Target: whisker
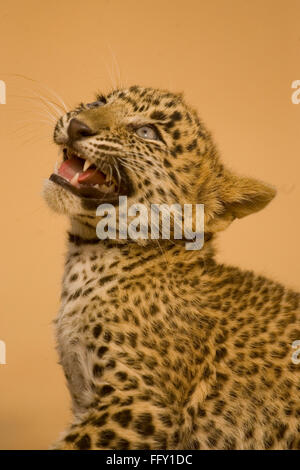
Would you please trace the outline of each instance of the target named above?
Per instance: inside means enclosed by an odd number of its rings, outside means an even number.
[[[45,105],[51,106],[54,111],[56,111],[57,115],[58,118],[62,116],[62,110],[65,111],[65,110],[60,107],[62,106],[44,97],[33,91],[32,92],[36,97],[36,98],[41,100]]]
[[[121,74],[119,65],[117,60],[116,57],[115,53],[114,53],[110,44],[108,44],[108,49],[109,47],[110,51],[114,64],[116,70],[115,70],[117,74],[117,82],[118,88],[122,88]]]
[[[68,108],[66,104],[63,100],[54,90],[50,88],[45,85],[42,85],[51,93],[61,102],[64,112],[68,113]]]
[[[120,189],[121,181],[121,174],[120,174],[118,166],[116,161],[115,158],[113,158],[114,168],[116,170],[118,181],[118,190]]]
[[[43,112],[47,113],[50,118],[56,123],[57,121],[57,117],[50,112],[49,108],[46,107],[43,110]],[[34,97],[23,96],[19,95],[12,95],[13,97],[26,99],[29,100],[38,100],[38,98]],[[45,107],[45,105],[46,104],[40,101],[42,105],[43,103]]]
[[[11,74],[14,76],[21,78],[39,85],[43,87],[49,92],[57,98],[61,103],[63,107],[65,112],[68,112],[67,106],[60,96],[52,89],[47,86],[38,80],[31,78],[21,74]]]

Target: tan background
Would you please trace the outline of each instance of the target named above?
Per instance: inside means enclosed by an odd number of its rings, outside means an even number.
[[[300,260],[298,247],[300,187],[299,182],[299,137],[300,107],[291,103],[291,82],[300,78],[300,41],[299,24],[300,2],[291,0],[181,0],[64,0],[60,1],[11,0],[1,3],[0,32],[0,78],[7,84],[7,104],[0,107],[1,195],[1,301],[0,338],[7,344],[7,365],[0,365],[0,449],[47,448],[63,428],[68,418],[69,401],[61,370],[57,363],[51,323],[57,311],[64,250],[66,221],[48,210],[40,197],[42,180],[50,174],[58,153],[51,141],[52,125],[41,121],[49,119],[35,93],[50,96],[45,86],[55,90],[72,106],[80,101],[93,101],[94,92],[109,89],[117,84],[138,84],[170,88],[175,91],[185,91],[187,100],[195,105],[208,126],[214,133],[224,159],[236,171],[258,177],[278,187],[278,196],[269,207],[260,213],[233,224],[220,238],[220,259],[256,270],[294,287],[299,287]]]

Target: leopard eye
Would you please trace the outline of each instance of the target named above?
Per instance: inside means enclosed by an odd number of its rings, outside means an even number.
[[[151,140],[159,140],[159,136],[157,132],[153,127],[149,126],[143,126],[137,129],[136,130],[136,134],[140,137],[144,139]]]
[[[104,101],[97,101],[90,103],[86,104],[87,107],[90,108],[94,108],[102,106],[106,104]]]

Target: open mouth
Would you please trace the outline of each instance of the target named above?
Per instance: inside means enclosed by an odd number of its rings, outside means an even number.
[[[103,170],[99,170],[95,165],[83,156],[76,153],[72,150],[65,148],[63,150],[64,159],[59,168],[55,169],[54,173],[50,175],[50,180],[60,185],[74,194],[84,199],[94,199],[117,204],[119,195],[130,195],[130,185],[126,174],[123,169],[118,169],[118,175],[113,167],[110,172],[106,174]]]

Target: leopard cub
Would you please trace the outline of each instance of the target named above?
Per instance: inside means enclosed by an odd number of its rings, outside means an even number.
[[[214,245],[215,235],[235,220],[262,209],[273,199],[275,192],[270,186],[251,178],[237,176],[223,166],[211,137],[194,110],[187,106],[182,95],[156,89],[133,86],[127,89],[116,90],[105,96],[97,96],[96,101],[81,105],[58,120],[54,133],[54,142],[62,148],[62,163],[44,184],[44,198],[52,209],[69,217],[70,225],[60,310],[55,322],[58,352],[72,400],[73,420],[54,448],[59,449],[300,449],[300,366],[292,360],[292,343],[300,338],[299,313],[299,294],[252,272],[216,263]],[[129,204],[143,204],[148,208],[153,204],[205,204],[205,241],[202,250],[186,250],[185,240],[166,239],[126,240],[120,238],[100,240],[95,233],[99,219],[95,211],[100,204],[111,204],[118,214],[119,196],[126,196]]]

